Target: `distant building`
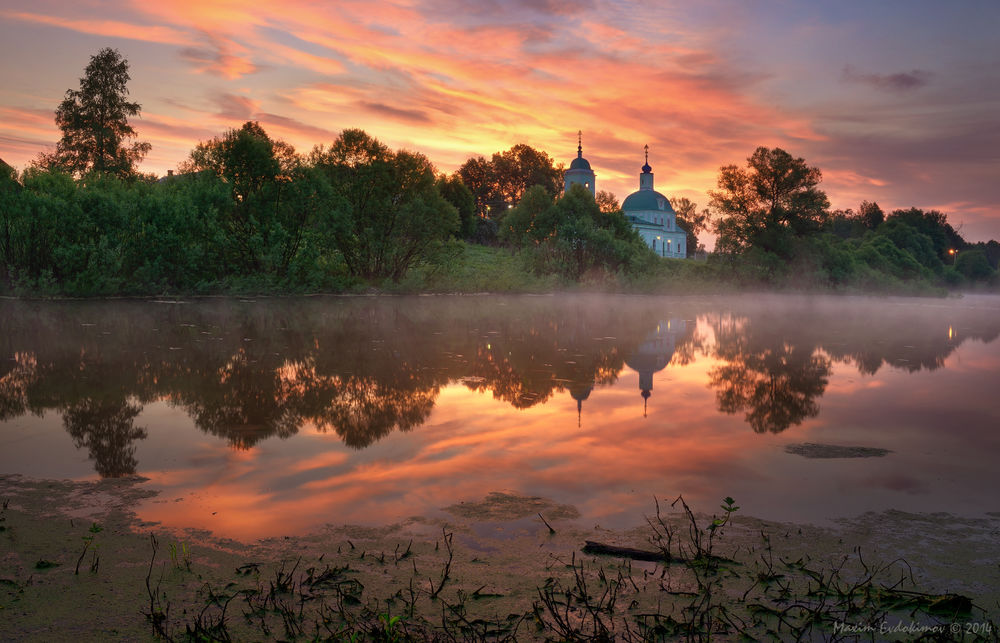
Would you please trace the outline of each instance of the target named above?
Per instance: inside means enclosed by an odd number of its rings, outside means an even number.
[[[654,190],[653,172],[648,162],[648,144],[645,148],[646,160],[639,178],[639,190],[629,195],[622,203],[622,210],[626,217],[647,244],[659,255],[664,257],[687,258],[686,232],[677,226],[675,213],[667,197]]]
[[[659,255],[664,257],[687,258],[686,232],[677,225],[675,213],[667,197],[654,190],[652,169],[648,162],[648,145],[645,146],[646,160],[639,178],[639,190],[626,197],[621,206],[623,213],[645,242]],[[567,193],[573,184],[578,184],[583,186],[596,196],[596,176],[588,160],[582,156],[582,132],[580,132],[578,142],[578,154],[564,174],[564,189]]]
[[[571,162],[570,167],[564,174],[564,191],[568,193],[572,185],[577,184],[581,185],[588,189],[593,196],[596,196],[596,176],[589,163],[582,155],[582,132],[578,132],[578,156]]]

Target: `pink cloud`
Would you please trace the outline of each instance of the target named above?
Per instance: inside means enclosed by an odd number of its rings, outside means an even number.
[[[113,20],[85,19],[69,18],[25,12],[0,11],[0,16],[10,20],[40,24],[62,28],[87,34],[157,43],[179,45],[188,45],[192,42],[184,32],[170,27],[155,25],[145,25]]]
[[[927,121],[925,106],[894,104],[902,93],[935,99],[934,108],[947,115],[956,92],[939,97],[936,86],[952,79],[918,61],[900,68],[915,72],[875,73],[867,69],[894,69],[874,62],[864,68],[836,66],[804,82],[796,97],[808,97],[811,85],[837,89],[839,100],[810,107],[807,100],[786,101],[772,89],[793,76],[792,68],[807,61],[785,55],[780,62],[737,49],[732,43],[756,35],[779,42],[784,35],[763,31],[758,16],[741,11],[716,12],[708,24],[665,4],[641,19],[599,1],[563,9],[535,3],[492,3],[470,7],[447,2],[370,3],[351,0],[332,5],[302,1],[246,3],[234,1],[168,0],[158,3],[133,2],[120,16],[76,16],[69,10],[6,11],[1,14],[14,24],[55,26],[97,36],[119,37],[174,46],[183,64],[150,72],[138,56],[133,62],[133,86],[148,73],[163,73],[168,98],[135,97],[148,109],[166,115],[174,101],[217,135],[236,121],[262,115],[301,151],[349,127],[362,127],[391,146],[423,151],[444,171],[452,171],[472,155],[488,155],[522,142],[547,151],[557,162],[567,162],[575,153],[575,131],[583,129],[585,152],[597,171],[599,187],[623,197],[634,190],[643,144],[651,144],[658,188],[669,195],[682,194],[705,206],[721,165],[741,163],[758,145],[779,146],[821,168],[827,177],[824,185],[836,207],[874,198],[903,205],[968,201],[976,221],[996,220],[997,194],[976,171],[956,171],[954,162],[972,155],[986,176],[994,144],[984,117],[966,118],[964,113],[989,102],[989,92],[963,108],[963,115]],[[877,88],[877,109],[860,112],[851,99]],[[822,22],[794,28],[799,37],[823,38]],[[5,156],[18,141],[41,137],[6,131]],[[936,121],[943,124],[936,136],[927,135]],[[239,97],[221,106],[219,96]]]

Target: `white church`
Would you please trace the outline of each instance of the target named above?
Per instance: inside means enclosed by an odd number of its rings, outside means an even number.
[[[676,224],[676,215],[668,198],[655,190],[652,169],[648,162],[648,144],[645,148],[645,163],[639,176],[639,189],[625,198],[621,206],[624,215],[648,245],[661,257],[686,258],[686,232]],[[582,133],[578,143],[578,154],[564,174],[564,188],[567,192],[573,184],[580,184],[596,196],[596,175],[589,162],[582,156]]]

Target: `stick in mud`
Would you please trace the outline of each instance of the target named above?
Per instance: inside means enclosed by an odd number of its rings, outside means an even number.
[[[582,550],[584,553],[596,555],[607,555],[627,558],[637,560],[655,562],[663,562],[667,557],[665,553],[661,551],[642,550],[633,548],[610,545],[593,541],[585,541],[585,545]]]

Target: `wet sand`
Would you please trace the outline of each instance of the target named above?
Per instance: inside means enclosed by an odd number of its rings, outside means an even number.
[[[202,531],[170,531],[138,520],[132,509],[139,500],[153,495],[139,478],[85,482],[41,480],[2,474],[0,484],[0,594],[0,640],[147,640],[153,636],[147,574],[160,608],[170,607],[165,626],[180,634],[205,608],[209,587],[216,593],[241,587],[262,587],[281,574],[334,568],[364,588],[364,599],[386,614],[399,613],[409,594],[430,622],[444,606],[461,603],[485,620],[530,611],[545,583],[571,584],[575,567],[582,565],[589,575],[623,578],[620,601],[634,612],[654,609],[678,615],[697,583],[686,569],[582,553],[586,540],[646,550],[656,549],[649,524],[618,532],[582,524],[577,509],[541,498],[491,492],[480,502],[445,507],[446,518],[413,517],[398,524],[376,527],[330,525],[312,534],[247,543],[221,539]],[[749,569],[769,554],[782,561],[805,561],[812,568],[843,568],[845,576],[885,564],[887,577],[912,574],[915,591],[936,594],[955,593],[969,597],[976,606],[971,621],[1000,620],[1000,513],[973,518],[891,511],[839,521],[834,528],[766,522],[736,513],[717,539],[715,553]],[[687,537],[687,522],[682,513],[670,508],[668,499],[660,506],[678,538]],[[227,621],[238,638],[254,638],[254,629],[234,606]],[[724,593],[735,602],[751,585],[748,574],[731,574]],[[529,621],[519,624],[518,639],[530,640],[535,634]],[[698,516],[699,525],[707,525],[712,517]],[[767,553],[765,536],[773,549]]]

